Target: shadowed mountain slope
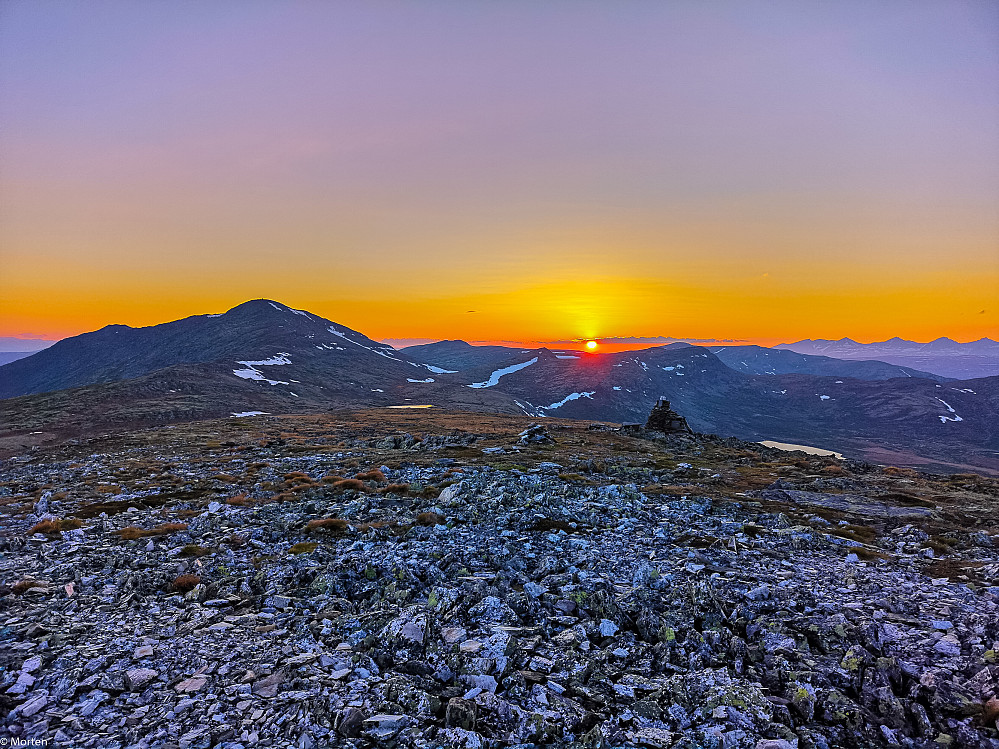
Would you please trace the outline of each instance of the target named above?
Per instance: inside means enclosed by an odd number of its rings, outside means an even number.
[[[34,433],[66,435],[259,412],[290,413],[371,406],[433,406],[446,409],[623,422],[643,422],[656,401],[663,396],[700,432],[811,445],[883,462],[999,470],[999,377],[943,382],[910,375],[870,380],[796,372],[759,374],[736,371],[708,348],[679,343],[641,350],[606,354],[498,347],[474,347],[456,340],[417,348],[426,360],[416,362],[412,347],[401,352],[321,317],[264,299],[242,304],[223,315],[193,317],[149,328],[114,326],[66,340],[32,356],[1,368],[0,433],[24,445]],[[785,368],[859,367],[872,376],[891,373],[891,366],[872,362],[830,362],[778,351],[772,359]],[[758,363],[771,357],[765,351],[755,351]]]

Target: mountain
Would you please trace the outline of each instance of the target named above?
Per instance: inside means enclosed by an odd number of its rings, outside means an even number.
[[[658,397],[666,397],[695,430],[756,440],[769,439],[830,449],[875,461],[966,468],[973,466],[999,469],[999,377],[943,383],[914,376],[875,381],[804,374],[750,375],[733,370],[708,349],[682,344],[611,354],[578,353],[570,359],[544,349],[521,353],[503,362],[462,373],[473,387],[499,390],[514,397],[517,406],[530,415],[641,423]]]
[[[36,431],[39,426],[66,435],[112,428],[129,428],[253,412],[286,413],[353,407],[402,405],[425,394],[418,389],[433,384],[440,368],[416,362],[350,328],[270,300],[252,300],[219,315],[201,315],[143,328],[115,325],[60,341],[44,351],[0,367],[0,410],[0,428],[10,432]],[[456,382],[435,387],[437,402],[451,402],[458,408],[519,414],[510,397],[496,391],[478,392]]]
[[[320,317],[267,300],[253,300],[240,305],[221,315],[201,315],[143,328],[115,325],[63,340],[38,353],[0,368],[0,399],[135,378],[172,366],[215,363],[229,372],[229,378],[264,382],[286,393],[318,387],[369,391],[373,388],[429,374],[427,366],[403,359],[389,346],[378,343],[353,330]]]
[[[804,354],[788,349],[769,348],[755,345],[731,346],[711,347],[712,352],[734,370],[751,374],[783,374],[796,373],[838,377],[848,377],[865,380],[884,380],[899,377],[919,377],[943,382],[950,378],[881,361],[839,359],[828,356]]]
[[[949,338],[943,337],[927,343],[914,342],[895,337],[884,341],[865,344],[846,338],[837,340],[817,339],[808,339],[788,344],[779,344],[776,349],[790,350],[802,354],[826,356],[846,360],[876,360],[932,373],[947,378],[964,379],[999,375],[999,342],[986,338],[966,343],[959,343]]]
[[[523,350],[519,348],[499,346],[474,346],[462,340],[445,340],[432,343],[403,347],[400,352],[412,360],[430,364],[446,370],[459,371],[479,366],[487,366],[501,361]]]
[[[299,413],[351,408],[433,406],[455,410],[642,423],[656,400],[665,396],[697,431],[756,440],[768,439],[825,448],[880,462],[999,471],[999,377],[943,383],[917,376],[862,380],[845,374],[818,375],[815,368],[848,366],[872,374],[891,372],[873,362],[832,363],[776,352],[772,359],[784,368],[802,366],[814,371],[761,374],[734,370],[708,348],[679,343],[636,351],[606,353],[472,346],[456,340],[396,351],[338,323],[267,300],[254,300],[220,315],[203,315],[145,328],[111,326],[57,343],[46,350],[0,368],[0,451],[54,437],[251,413]],[[756,350],[761,361],[771,355]]]

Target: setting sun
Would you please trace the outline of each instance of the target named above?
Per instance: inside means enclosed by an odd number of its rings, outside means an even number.
[[[590,340],[585,345],[587,349],[592,351],[596,349],[598,345],[596,341]]]

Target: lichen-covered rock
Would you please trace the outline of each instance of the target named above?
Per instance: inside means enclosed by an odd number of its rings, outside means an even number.
[[[2,464],[11,502],[0,539],[0,734],[80,747],[264,746],[423,749],[442,747],[669,747],[675,749],[993,748],[999,740],[999,547],[987,541],[999,482],[959,479],[893,473],[829,458],[778,455],[761,446],[696,434],[627,433],[552,420],[521,444],[522,420],[504,432],[426,434],[356,433],[332,442],[327,430],[309,442],[293,436],[308,421],[282,422],[272,435],[178,438],[181,429],[144,433],[98,455],[79,445]],[[29,535],[30,517],[44,494],[53,518],[81,516],[81,527],[58,535]],[[496,456],[467,448],[478,441],[503,449]]]

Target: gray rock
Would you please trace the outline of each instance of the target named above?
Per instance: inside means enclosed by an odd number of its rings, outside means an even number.
[[[284,681],[284,676],[283,672],[276,672],[269,676],[253,682],[252,687],[252,693],[265,698],[271,698],[276,696],[279,687]]]
[[[378,714],[363,720],[364,729],[364,734],[377,741],[384,741],[391,738],[408,725],[410,721],[409,717],[405,715],[389,714]]]
[[[451,727],[458,727],[470,731],[474,731],[476,726],[477,714],[477,706],[475,702],[470,699],[465,699],[454,697],[449,700],[447,705],[445,718],[446,726]]]
[[[134,668],[125,672],[125,683],[128,689],[132,691],[141,691],[145,686],[158,677],[159,673],[155,670],[148,668]]]
[[[599,631],[601,636],[606,637],[612,637],[618,632],[619,628],[614,622],[607,619],[602,619],[599,624]]]

